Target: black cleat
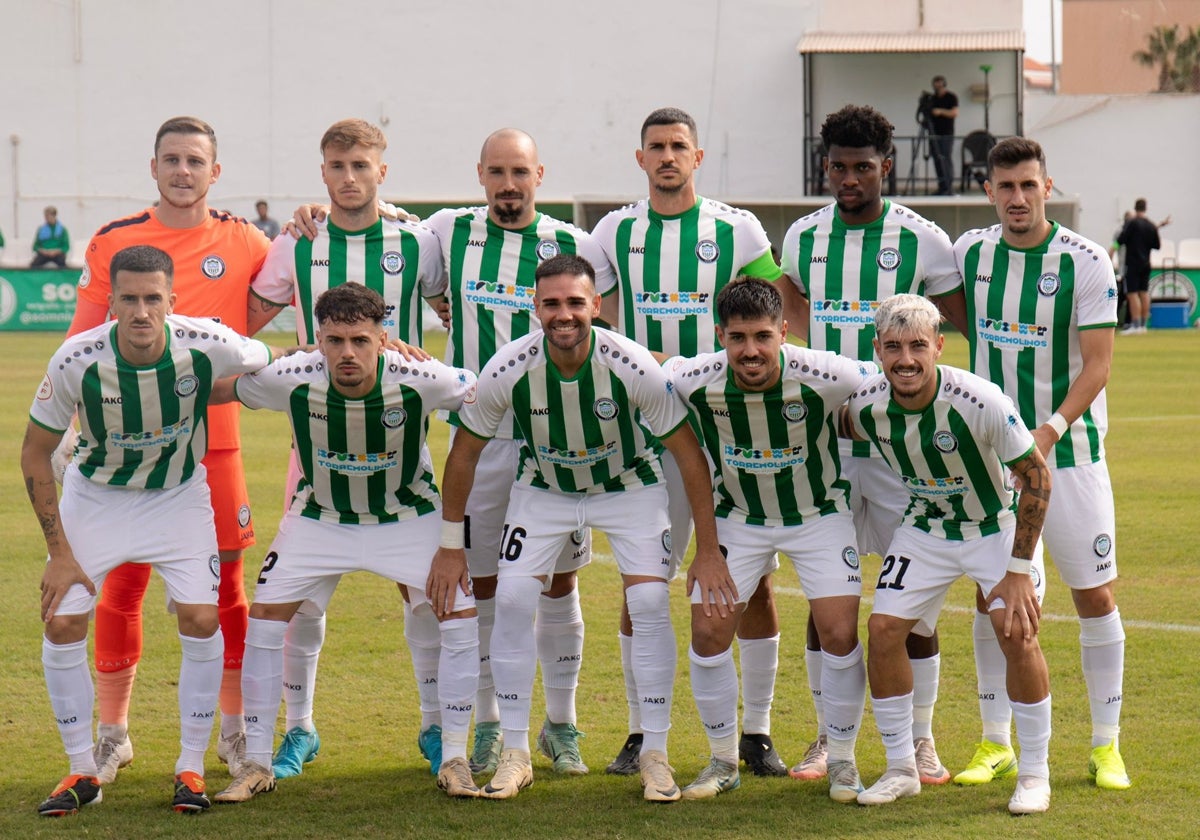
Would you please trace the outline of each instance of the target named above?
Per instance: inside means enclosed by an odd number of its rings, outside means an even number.
[[[175,776],[174,787],[174,795],[172,807],[175,812],[186,814],[197,814],[209,808],[211,803],[205,792],[206,785],[203,777],[192,771],[187,771]]]
[[[627,776],[639,774],[640,770],[640,754],[644,736],[640,733],[634,733],[629,735],[624,745],[619,753],[608,765],[605,770],[606,774]]]
[[[789,775],[786,766],[778,754],[769,735],[763,734],[751,734],[747,733],[742,735],[739,744],[739,756],[754,776],[771,776],[780,777]]]
[[[76,814],[81,807],[102,801],[102,791],[98,779],[94,776],[74,774],[64,778],[49,797],[38,806],[38,813],[43,816],[63,816]]]

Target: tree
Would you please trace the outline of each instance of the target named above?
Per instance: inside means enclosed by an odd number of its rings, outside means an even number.
[[[1187,36],[1180,41],[1177,48],[1173,74],[1174,90],[1181,91],[1200,92],[1200,26],[1189,28]]]
[[[1137,50],[1132,57],[1142,66],[1159,68],[1158,92],[1169,92],[1175,90],[1175,62],[1179,45],[1178,25],[1164,26],[1160,25],[1155,27],[1147,36],[1147,46],[1145,50]]]

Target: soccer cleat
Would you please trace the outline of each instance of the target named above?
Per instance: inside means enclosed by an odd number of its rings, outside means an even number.
[[[97,770],[96,777],[101,785],[109,784],[115,781],[119,769],[129,765],[133,759],[133,751],[130,739],[127,734],[123,740],[119,741],[102,735],[96,743],[93,752]]]
[[[515,748],[507,748],[502,751],[495,775],[479,792],[479,797],[495,799],[507,799],[516,797],[520,792],[533,784],[533,773],[529,752]]]
[[[734,790],[740,786],[740,775],[736,765],[727,763],[716,758],[712,758],[707,766],[701,772],[695,781],[682,789],[681,794],[683,799],[696,800],[714,798],[720,794]]]
[[[320,740],[316,730],[310,732],[300,727],[293,727],[284,736],[272,759],[272,771],[275,779],[283,779],[300,775],[303,771],[303,765],[316,759],[320,748]]]
[[[977,744],[976,752],[965,769],[954,777],[953,782],[960,785],[981,785],[998,778],[1002,779],[1015,777],[1017,772],[1016,756],[1011,746],[1001,745],[985,739]]]
[[[888,768],[876,783],[856,796],[859,805],[877,805],[890,803],[902,798],[915,796],[920,793],[921,785],[917,772],[915,768]]]
[[[857,801],[858,795],[864,790],[856,765],[854,761],[828,761],[829,795],[833,801],[844,803],[853,803]]]
[[[555,724],[546,719],[537,739],[537,749],[553,761],[553,770],[558,773],[575,776],[586,775],[589,771],[581,758],[578,741],[586,736],[570,723]]]
[[[739,757],[747,766],[754,776],[780,777],[788,775],[788,769],[778,754],[769,735],[744,733],[739,742]]]
[[[1051,789],[1048,779],[1036,777],[1026,777],[1018,779],[1015,790],[1008,804],[1008,811],[1014,815],[1021,815],[1046,812],[1049,808],[1051,795]]]
[[[638,774],[640,768],[639,759],[644,736],[640,733],[634,733],[629,735],[624,745],[618,754],[607,766],[605,770],[605,774],[626,776]]]
[[[653,802],[673,802],[681,799],[681,792],[673,778],[673,770],[667,762],[666,754],[656,749],[639,753],[640,774],[645,800]]]
[[[172,809],[178,813],[189,814],[197,814],[209,808],[211,803],[205,792],[206,786],[204,778],[193,771],[185,771],[175,776]]]
[[[474,782],[469,766],[465,758],[457,757],[443,761],[438,773],[437,780],[438,787],[452,797],[473,798],[480,796],[480,790]]]
[[[238,777],[241,763],[245,760],[246,738],[244,731],[239,731],[228,737],[221,735],[218,740],[217,747],[217,756],[219,760],[227,765],[231,776]]]
[[[469,766],[472,773],[495,773],[501,756],[502,740],[499,723],[495,721],[484,721],[476,723],[474,746],[469,762]]]
[[[950,773],[940,761],[933,738],[919,738],[914,740],[915,753],[918,770],[919,778],[922,785],[941,785],[950,781]]]
[[[1109,790],[1124,790],[1130,788],[1132,783],[1126,771],[1125,765],[1114,740],[1108,744],[1094,748],[1091,753],[1088,768],[1089,775],[1095,780],[1097,787]]]
[[[789,774],[792,778],[800,780],[816,780],[825,777],[827,773],[827,742],[826,735],[822,734],[809,745],[803,758],[799,763],[790,769]]]
[[[75,774],[66,777],[62,780],[49,797],[38,806],[38,813],[42,816],[63,816],[76,814],[82,807],[102,801],[102,789],[99,779],[95,776]]]
[[[232,783],[213,797],[218,804],[234,804],[248,801],[256,795],[262,793],[267,793],[275,790],[276,780],[271,770],[251,761],[241,760],[238,765],[238,770]]]
[[[430,762],[430,773],[436,776],[440,769],[442,761],[442,746],[441,742],[442,730],[440,725],[435,724],[419,732],[417,742],[421,755]]]

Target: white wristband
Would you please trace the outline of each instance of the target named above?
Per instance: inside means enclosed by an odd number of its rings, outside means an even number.
[[[1024,559],[1013,556],[1011,556],[1007,568],[1007,572],[1025,575],[1031,575],[1032,560]]]
[[[1046,421],[1046,425],[1050,426],[1056,433],[1060,440],[1069,427],[1069,423],[1065,419],[1060,413],[1056,412]]]
[[[463,549],[465,546],[465,525],[463,521],[453,522],[443,520],[439,545],[441,548],[454,549]]]

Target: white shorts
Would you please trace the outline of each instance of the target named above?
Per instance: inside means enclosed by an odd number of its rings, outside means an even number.
[[[511,499],[502,532],[502,543],[499,556],[499,573],[532,577],[548,576],[556,571],[555,559],[573,546],[572,535],[586,527],[598,528],[606,533],[621,574],[669,578],[671,535],[667,514],[667,490],[660,484],[621,491],[586,495],[566,494],[515,484],[511,489]]]
[[[694,528],[691,509],[680,470],[672,453],[664,449],[660,457],[662,469],[668,493],[668,515],[671,531],[672,551],[671,551],[668,580],[672,580],[676,577],[690,544]],[[710,466],[710,475],[712,465],[705,451],[706,460]]]
[[[366,571],[407,586],[413,607],[427,602],[424,593],[433,556],[439,544],[442,520],[440,510],[414,519],[382,524],[345,524],[316,520],[289,513],[283,519],[258,576],[254,602],[270,604],[309,601],[324,613],[342,575],[352,572]],[[474,597],[459,592],[456,598],[456,609],[467,609],[474,606]]]
[[[843,477],[851,484],[850,503],[854,519],[859,551],[883,556],[896,530],[900,525],[910,500],[910,494],[898,477],[881,457],[851,456],[849,441],[841,441],[840,453]]]
[[[470,573],[473,578],[497,576],[505,517],[516,478],[521,441],[496,438],[488,441],[481,454],[476,468],[474,481],[466,505],[466,552]],[[554,574],[575,571],[589,564],[591,555],[591,534],[585,527],[573,536],[557,559]],[[458,429],[452,427],[451,444]]]
[[[722,518],[716,519],[720,544],[738,592],[738,603],[744,603],[755,592],[761,578],[778,569],[777,552],[784,552],[791,559],[807,598],[811,600],[837,596],[861,597],[862,581],[852,516],[848,513],[838,513],[825,516],[809,523],[792,526],[759,526]],[[700,603],[701,592],[697,588],[691,596],[692,603]]]
[[[192,478],[174,488],[150,490],[103,485],[84,478],[73,463],[66,469],[59,507],[64,531],[77,561],[99,591],[108,572],[126,562],[153,564],[165,582],[168,610],[175,604],[217,604],[220,566],[210,493],[203,466],[199,464]],[[77,583],[68,590],[56,611],[63,615],[89,614],[97,598]]]
[[[1011,554],[1014,529],[1010,528],[978,539],[957,541],[944,539],[907,526],[897,530],[885,556],[875,591],[872,612],[918,621],[913,632],[927,636],[932,634],[950,586],[965,574],[978,584],[985,594],[991,591],[1006,574]],[[1040,542],[1035,550],[1035,556],[1041,556]]]
[[[1106,462],[1100,462],[1069,468],[1053,468],[1050,501],[1043,529],[1043,539],[1062,580],[1070,589],[1083,590],[1097,587],[1117,578],[1117,554],[1115,540],[1115,517],[1113,493]]]

